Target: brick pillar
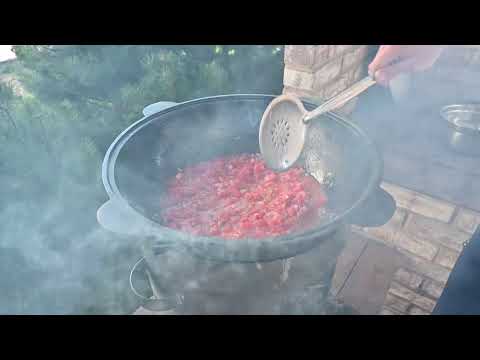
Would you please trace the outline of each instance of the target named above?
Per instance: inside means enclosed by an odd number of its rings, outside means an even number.
[[[284,93],[293,94],[307,100],[318,104],[334,96],[365,76],[367,72],[368,58],[377,48],[366,45],[285,45]],[[356,103],[356,98],[337,111],[347,115],[352,112]]]

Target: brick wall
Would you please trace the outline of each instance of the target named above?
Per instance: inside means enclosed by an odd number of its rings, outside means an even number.
[[[334,96],[365,76],[367,72],[367,59],[376,48],[366,45],[285,45],[284,93],[294,94],[304,99],[318,104]],[[355,99],[345,105],[339,112],[345,114],[351,113],[356,103]]]
[[[382,187],[396,199],[398,208],[393,218],[385,226],[377,228],[362,228],[354,227],[354,231],[364,234],[393,248],[407,256],[407,262],[396,272],[386,296],[382,314],[430,314],[442,292],[449,275],[463,248],[465,242],[469,240],[480,220],[480,213],[388,183],[383,183]]]

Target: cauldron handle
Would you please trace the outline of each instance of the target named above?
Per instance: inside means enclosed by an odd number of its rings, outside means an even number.
[[[159,102],[151,104],[147,106],[143,109],[143,115],[145,116],[149,116],[172,106],[177,105],[177,103],[175,102],[161,101],[163,102]]]
[[[373,191],[365,201],[348,216],[348,222],[351,224],[362,227],[379,227],[385,225],[394,215],[396,208],[396,203],[393,197],[387,192],[379,187]]]
[[[154,233],[152,224],[148,220],[143,218],[141,215],[130,209],[117,199],[113,198],[102,205],[97,211],[97,220],[101,226],[107,230],[118,234],[130,236],[148,236]]]

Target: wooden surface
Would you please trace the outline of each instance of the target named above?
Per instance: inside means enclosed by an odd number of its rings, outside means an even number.
[[[374,240],[359,238],[351,238],[351,242],[345,249],[345,253],[341,255],[342,260],[338,263],[336,276],[338,281],[344,278],[346,272],[348,274],[337,294],[337,298],[344,303],[352,307],[363,315],[370,315],[379,314],[384,304],[386,295],[394,275],[397,270],[405,261],[403,256],[394,250]]]
[[[331,292],[333,296],[337,296],[344,286],[348,278],[351,274],[360,257],[364,251],[367,245],[368,240],[364,237],[352,234],[352,236],[347,242],[344,250],[339,257],[337,261],[336,270],[332,281],[332,285]]]

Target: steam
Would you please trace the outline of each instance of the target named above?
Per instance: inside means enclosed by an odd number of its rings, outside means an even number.
[[[108,198],[101,183],[101,163],[108,145],[119,134],[111,132],[104,148],[98,149],[98,154],[84,157],[76,155],[76,149],[81,145],[72,141],[64,151],[50,154],[52,158],[36,156],[34,144],[27,148],[20,143],[6,162],[2,163],[6,157],[0,158],[0,314],[113,314],[132,313],[140,304],[130,290],[128,281],[130,269],[142,254],[136,240],[110,233],[100,227],[96,219],[96,211]],[[261,71],[257,84],[251,84],[239,71],[233,70],[235,77],[230,89],[220,91],[219,86],[197,82],[194,88],[179,93],[193,98],[239,92],[248,93],[266,92],[281,93],[281,73],[272,81],[268,71]],[[25,188],[29,182],[22,183],[25,174],[18,178],[4,174],[3,167],[9,162],[35,163],[44,169],[37,182],[56,183],[56,188],[35,193]],[[64,138],[78,139],[77,128],[62,125]],[[273,83],[278,83],[278,90],[261,90]],[[157,98],[157,101],[182,101],[190,99]],[[156,186],[151,179],[144,178],[140,181],[152,187]],[[207,79],[212,80],[208,71],[216,71],[214,66],[205,69]],[[180,263],[185,260],[171,255],[171,262]],[[197,129],[191,129],[188,136],[195,140]],[[75,177],[79,174],[84,175],[85,169],[96,169],[84,176]],[[105,126],[99,118],[99,126],[105,135]],[[144,176],[132,172],[131,177]],[[140,108],[149,105],[135,103]],[[29,195],[21,197],[15,195],[20,193]],[[143,116],[139,111],[138,120]],[[53,160],[58,161],[54,167]]]
[[[82,218],[87,216],[87,222],[94,223],[95,214],[81,214],[76,211],[74,205],[69,209],[65,209],[59,201],[37,202],[33,198],[31,204],[11,203],[0,213],[2,224],[0,231],[0,268],[1,272],[0,285],[2,292],[0,296],[0,314],[69,314],[94,312],[95,313],[123,313],[125,307],[133,309],[135,304],[127,291],[128,267],[134,258],[125,243],[103,230],[96,224],[86,227]],[[111,256],[116,256],[117,260],[112,263]],[[68,212],[63,216],[58,214],[62,212]]]
[[[72,180],[71,171],[77,168],[90,168],[91,164],[83,163],[67,152],[55,155],[62,158],[62,166],[52,172],[50,167],[45,167],[44,179],[59,178],[59,187],[50,197],[43,193],[34,194],[27,200],[12,200],[13,196],[23,185],[14,178],[5,178],[0,171],[0,193],[2,202],[0,209],[0,314],[76,314],[97,313],[116,314],[132,312],[140,303],[129,290],[128,277],[130,268],[142,254],[135,240],[110,233],[99,226],[96,219],[96,211],[107,199],[105,192]],[[397,110],[388,91],[380,88],[372,89],[362,98],[352,117],[374,140],[383,139],[383,150],[395,149],[387,140],[404,132],[409,123],[415,124],[415,119],[394,116]],[[477,100],[480,76],[464,75],[468,78],[467,90],[460,91],[454,86],[442,90],[435,99],[432,95],[408,97],[407,109],[426,108],[435,111],[446,102]],[[219,129],[215,122],[205,128],[171,128],[172,134],[181,134],[182,140],[187,142],[196,139],[199,131],[215,135]],[[178,275],[180,266],[186,262],[185,255],[172,252],[164,256],[170,267],[164,274],[171,279]],[[236,82],[231,90],[235,93],[259,93],[261,85],[248,83],[244,76],[236,76]],[[199,275],[188,285],[194,289],[209,282],[209,267],[200,267],[186,269]],[[245,278],[249,270],[243,266],[236,266],[231,269],[230,278],[217,280],[216,284],[232,284],[231,279]],[[262,114],[247,110],[247,119],[237,119],[237,121],[248,121],[254,133]],[[429,74],[420,76],[426,89],[429,83],[434,89],[438,75],[434,70]],[[96,178],[96,186],[101,188],[100,170],[102,157],[95,159],[98,172],[90,175]],[[18,154],[9,161],[35,161],[28,153]],[[210,89],[196,88],[194,98],[213,95]],[[159,154],[149,154],[153,164],[162,165],[162,155],[159,149]],[[151,179],[143,178],[139,182],[153,188],[155,184]],[[259,71],[260,83],[266,83],[267,71]],[[133,178],[143,176],[137,172],[130,172],[129,176]],[[72,131],[67,137],[75,139],[77,134]],[[267,303],[276,301],[265,294]],[[408,147],[413,143],[404,142],[401,146]],[[160,101],[175,101],[175,99],[156,99]],[[225,152],[229,149],[230,144],[225,143]],[[281,86],[274,93],[281,94]],[[282,275],[281,264],[277,274]],[[213,119],[219,114],[211,113]],[[117,134],[111,134],[112,141]],[[401,137],[407,141],[409,137]]]

